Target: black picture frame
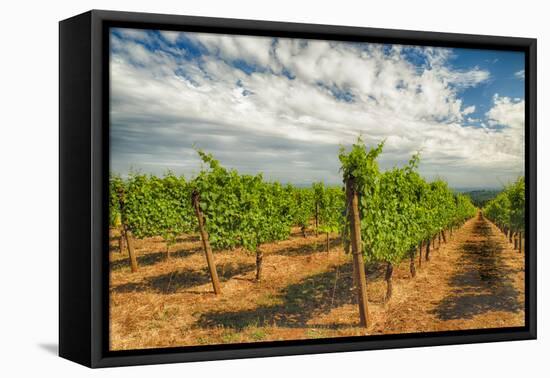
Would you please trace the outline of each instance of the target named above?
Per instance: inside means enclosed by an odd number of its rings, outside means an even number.
[[[351,27],[199,17],[92,10],[59,23],[59,128],[60,179],[59,271],[59,356],[90,367],[102,367],[289,355],[488,342],[536,339],[536,131],[536,39]],[[111,26],[154,29],[319,39],[520,51],[525,53],[526,108],[525,113],[526,226],[525,327],[481,330],[338,338],[315,340],[285,341],[224,345],[197,346],[129,351],[108,351],[108,226],[109,122],[108,31]]]

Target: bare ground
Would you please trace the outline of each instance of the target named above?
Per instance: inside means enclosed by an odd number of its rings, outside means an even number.
[[[112,231],[111,252],[110,306],[111,320],[111,350],[118,350],[160,347],[366,335],[524,326],[524,255],[515,251],[502,234],[492,223],[477,217],[472,219],[431,253],[430,262],[423,261],[414,279],[410,277],[408,260],[395,268],[393,297],[389,303],[384,303],[385,284],[383,266],[369,266],[367,270],[369,306],[373,322],[367,330],[358,327],[359,316],[352,281],[351,257],[343,252],[340,241],[332,235],[330,253],[325,252],[325,235],[309,235],[305,238],[296,230],[289,240],[263,246],[264,256],[264,280],[259,283],[255,282],[255,255],[241,249],[214,252],[223,295],[213,295],[204,255],[197,236],[191,235],[180,238],[175,246],[170,247],[171,257],[166,259],[166,245],[161,239],[153,238],[135,241],[140,269],[136,274],[129,271],[127,253],[119,253],[116,232]]]

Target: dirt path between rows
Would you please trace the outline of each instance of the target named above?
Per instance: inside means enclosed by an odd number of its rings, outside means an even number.
[[[448,243],[444,244],[431,255],[431,261],[427,262],[416,278],[400,284],[401,298],[398,294],[394,301],[388,305],[383,319],[373,326],[373,333],[401,333],[524,326],[524,254],[516,251],[503,234],[490,222],[477,215],[455,233]]]

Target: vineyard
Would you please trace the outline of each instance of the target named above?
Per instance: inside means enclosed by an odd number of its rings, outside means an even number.
[[[487,327],[495,324],[478,325],[487,312],[499,319],[510,319],[506,326],[522,324],[524,228],[525,186],[522,178],[489,201],[483,209],[476,208],[467,196],[452,191],[444,180],[427,181],[417,172],[421,157],[415,154],[405,166],[382,171],[377,164],[384,144],[368,149],[360,139],[350,150],[341,149],[339,156],[343,185],[335,187],[318,182],[306,188],[265,180],[261,174],[249,175],[224,167],[210,154],[197,150],[203,165],[199,174],[188,179],[169,173],[163,177],[134,173],[126,178],[110,175],[111,274],[111,341],[113,349],[271,340]],[[469,287],[479,285],[472,302],[444,304],[450,297],[460,301],[464,292],[449,284],[466,269],[480,270],[480,260],[492,265],[503,291],[496,292],[485,280],[469,282]],[[489,300],[485,312],[478,296],[485,292],[513,303],[503,309]],[[472,260],[473,252],[480,257]],[[473,308],[481,311],[472,315]]]

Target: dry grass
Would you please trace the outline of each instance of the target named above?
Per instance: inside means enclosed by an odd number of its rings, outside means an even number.
[[[135,241],[140,269],[134,275],[129,270],[126,253],[117,253],[116,231],[112,231],[111,274],[110,281],[111,349],[118,350],[193,345],[318,338],[372,334],[400,333],[513,326],[523,325],[524,288],[523,256],[512,250],[503,235],[491,224],[474,219],[466,223],[448,242],[432,252],[430,262],[424,262],[415,279],[410,278],[408,260],[394,269],[394,298],[388,303],[384,303],[385,286],[383,267],[371,266],[368,270],[369,308],[373,322],[367,331],[357,326],[358,314],[353,287],[350,256],[345,255],[337,238],[331,237],[331,253],[325,252],[325,235],[302,237],[297,229],[289,240],[264,246],[264,280],[259,283],[255,282],[255,256],[241,249],[214,252],[223,293],[219,296],[213,295],[204,256],[197,235],[183,236],[171,249],[171,258],[166,258],[166,245],[161,239],[155,238]]]

